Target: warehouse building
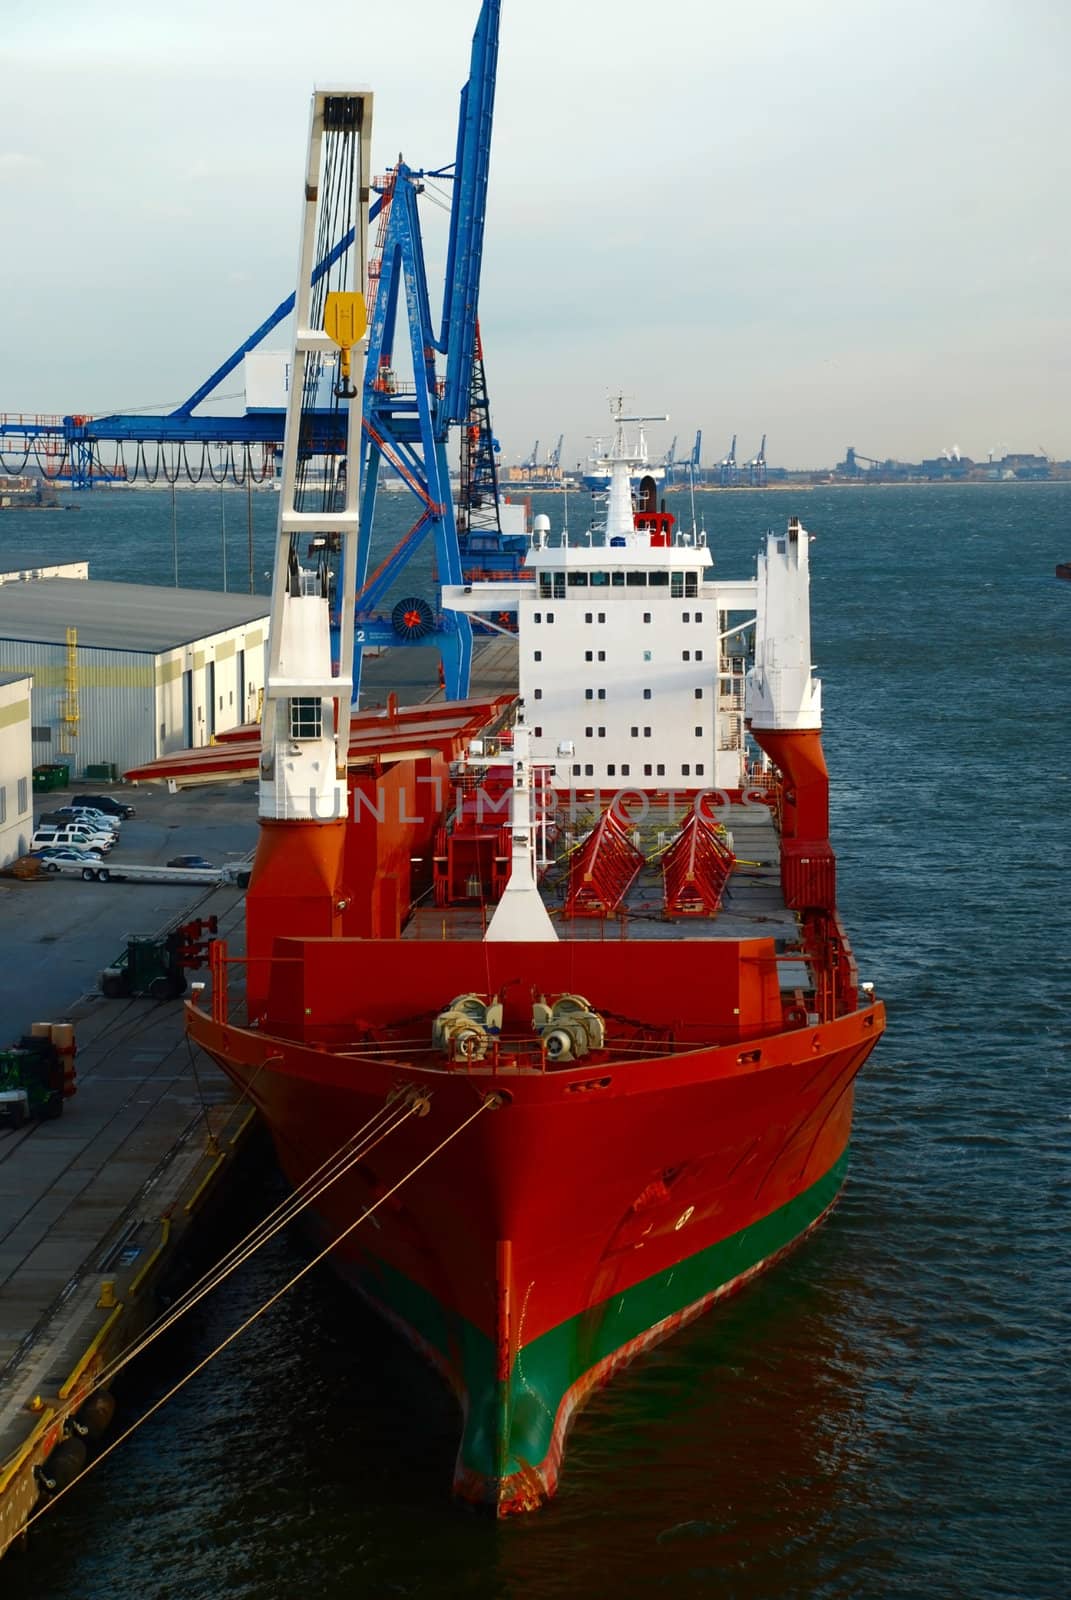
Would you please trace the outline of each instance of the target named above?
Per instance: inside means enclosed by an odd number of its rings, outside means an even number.
[[[33,826],[32,801],[31,708],[31,681],[28,675],[16,673],[0,673],[0,866],[4,866],[28,849]]]
[[[101,778],[178,750],[208,744],[214,735],[256,718],[265,680],[268,603],[264,597],[52,576],[0,582],[0,673],[33,676],[33,713],[31,731],[32,764],[69,762],[74,777]]]

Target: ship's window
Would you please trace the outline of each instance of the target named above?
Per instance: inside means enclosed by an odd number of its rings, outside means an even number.
[[[606,730],[604,726],[600,726],[598,729],[598,737],[604,738],[606,734]]]
[[[307,739],[319,739],[322,735],[322,700],[314,697],[290,698],[290,736],[292,740]]]
[[[646,687],[643,691],[643,700],[649,700],[652,698],[652,690]],[[647,658],[647,653],[645,653],[645,658]]]
[[[625,585],[625,575],[623,571],[616,570],[611,573],[611,585],[617,587]]]
[[[564,572],[556,572],[554,575],[554,598],[565,598],[565,576]]]
[[[537,662],[542,661],[542,652],[539,650],[535,650],[533,653],[533,660]]]
[[[606,619],[606,614],[600,611],[597,615],[597,621],[601,624],[605,623]]]
[[[585,699],[590,700],[594,698],[594,693],[593,689],[589,688],[585,690]]]
[[[661,776],[665,775],[665,768],[664,764],[660,763],[656,765],[656,775]]]
[[[682,613],[682,621],[685,623],[689,623],[691,619],[691,613],[686,611]]]
[[[703,615],[701,611],[696,611],[694,619],[696,623],[702,623],[703,619]]]
[[[703,661],[703,650],[696,650],[694,659],[697,661]]]
[[[688,650],[683,650],[682,653],[682,659],[686,661],[691,659],[691,652]]]
[[[597,651],[597,658],[599,662],[604,662],[606,658],[606,654],[604,650]]]
[[[685,587],[684,592],[686,598],[693,598],[697,597],[698,591],[698,575],[694,572],[685,572]]]
[[[639,736],[639,729],[638,725],[632,726],[630,731],[631,737],[636,738]]]
[[[590,738],[594,736],[594,730],[593,726],[588,725],[585,729],[585,737]]]
[[[786,555],[786,540],[776,540],[776,550],[779,555]]]
[[[701,738],[703,735],[703,729],[701,725],[697,725],[695,728],[695,736]]]
[[[584,618],[586,624],[591,624],[593,621],[593,614],[587,611]]]
[[[589,650],[585,651],[585,655],[584,659],[589,662],[593,660],[593,652]]]
[[[555,613],[547,611],[546,616],[546,620],[548,624],[553,624],[555,620]]]
[[[671,575],[671,598],[679,598],[683,597],[684,589],[684,575],[680,572],[673,572]]]
[[[593,776],[593,765],[589,763],[590,764],[585,764],[584,771],[585,776]]]
[[[644,726],[643,733],[645,738],[651,737],[651,726]]]
[[[601,700],[606,700],[606,692],[605,688],[599,688],[597,692],[597,698]]]
[[[533,613],[533,619],[534,623],[539,624],[542,622],[542,613],[537,611]]]
[[[552,594],[552,579],[551,574],[544,572],[540,572],[538,581],[539,585],[538,591],[540,598],[550,598]]]
[[[630,776],[630,764],[624,762],[621,766],[621,774],[624,776]]]
[[[608,572],[602,571],[590,573],[590,583],[592,587],[605,587],[610,585],[610,576]]]
[[[690,776],[691,771],[690,764],[686,763],[683,763],[681,768],[682,776]]]
[[[616,765],[613,763],[609,763],[606,768],[608,776],[616,776]]]
[[[694,695],[695,699],[699,700],[703,698],[703,688],[695,688]]]
[[[538,700],[542,698],[542,689],[537,687],[533,691],[533,695],[534,699]]]
[[[639,586],[647,587],[647,573],[644,569],[643,571],[630,571],[626,573],[626,586],[630,587]]]
[[[643,661],[648,662],[652,660],[652,652],[649,650],[645,650],[643,653]]]
[[[581,767],[579,763],[572,765],[572,775],[577,776],[581,776]]]
[[[651,776],[653,772],[652,764],[648,763],[643,766],[643,772],[645,776]]]
[[[652,619],[652,614],[648,612],[643,612],[643,624],[650,624]]]
[[[697,763],[695,767],[695,772],[697,776],[703,776],[705,772],[705,768],[703,763]]]
[[[579,586],[588,587],[588,575],[587,571],[570,571],[567,576],[567,582],[570,587]]]
[[[649,572],[648,579],[649,586],[660,587],[667,586],[669,581],[669,573],[660,569]]]

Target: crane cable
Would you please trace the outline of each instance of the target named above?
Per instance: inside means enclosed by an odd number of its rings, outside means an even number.
[[[377,1200],[365,1210],[248,1317],[89,1463],[80,1475],[61,1488],[27,1518],[21,1529],[0,1550],[0,1556],[19,1537],[61,1500],[68,1490],[94,1470],[136,1431],[320,1263],[364,1221],[370,1217],[406,1183],[487,1110],[496,1108],[502,1103],[497,1095],[483,1097],[476,1110],[472,1113]],[[418,1108],[414,1104],[406,1115],[414,1114]]]

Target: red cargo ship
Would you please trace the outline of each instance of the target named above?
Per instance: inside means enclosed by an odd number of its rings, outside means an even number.
[[[753,579],[717,580],[704,534],[680,530],[646,483],[635,507],[625,417],[605,464],[610,486],[605,525],[574,546],[538,518],[525,581],[444,589],[444,605],[485,615],[517,613],[518,695],[352,718],[330,660],[328,613],[336,580],[349,660],[358,487],[355,455],[343,511],[308,515],[294,486],[304,364],[324,343],[310,328],[309,260],[302,263],[260,762],[261,834],[248,895],[245,957],[214,947],[211,996],[188,1007],[188,1030],[263,1113],[288,1178],[308,1198],[332,1257],[363,1296],[437,1365],[458,1396],[463,1417],[455,1489],[504,1513],[534,1508],[556,1488],[570,1419],[591,1388],[770,1264],[826,1216],[845,1178],[855,1078],[884,1027],[883,1008],[861,984],[837,913],[818,687],[810,668],[808,536],[797,522],[764,538]],[[301,566],[300,538],[312,533],[322,554],[327,522],[340,553],[337,580]]]

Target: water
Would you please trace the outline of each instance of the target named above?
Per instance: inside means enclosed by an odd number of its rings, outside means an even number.
[[[814,650],[823,678],[842,906],[863,972],[889,1001],[890,1030],[860,1082],[850,1185],[828,1225],[776,1271],[623,1374],[586,1409],[573,1432],[559,1500],[538,1516],[499,1527],[454,1507],[447,1497],[458,1419],[439,1383],[325,1274],[313,1275],[72,1494],[2,1581],[10,1600],[216,1600],[348,1600],[352,1596],[566,1597],[571,1596],[882,1597],[1063,1600],[1071,1590],[1068,1202],[1068,803],[1071,796],[1071,586],[1051,576],[1055,561],[1071,557],[1071,484],[725,494],[702,501],[723,574],[745,574],[759,529],[797,509],[814,533]],[[134,491],[84,500],[77,515],[0,515],[0,564],[89,555],[95,576],[171,579],[169,496]],[[301,1238],[279,1240],[135,1376],[122,1397],[129,1418],[224,1336],[304,1259]],[[182,581],[219,585],[219,495],[178,494]],[[227,497],[231,582],[242,581],[245,499]],[[258,577],[269,566],[274,498],[255,497]]]

